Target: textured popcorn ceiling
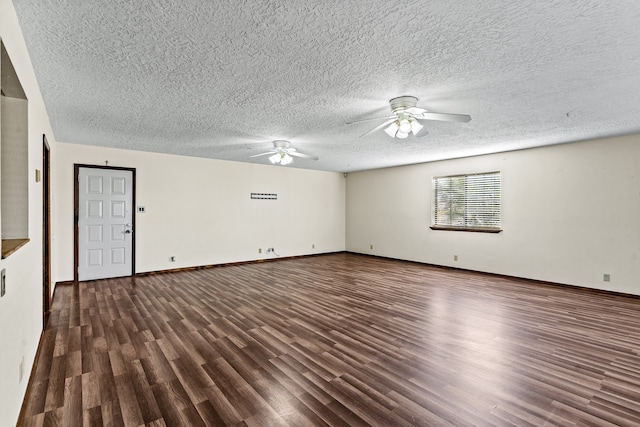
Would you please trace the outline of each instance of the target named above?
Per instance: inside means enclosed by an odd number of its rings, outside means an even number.
[[[401,2],[312,0],[271,1],[141,0],[13,0],[58,141],[268,164],[267,157],[248,158],[269,149],[273,139],[287,139],[301,151],[320,157],[318,161],[297,158],[291,167],[346,172],[640,132],[640,3],[636,0],[405,1]],[[375,121],[347,126],[348,121],[389,115],[388,99],[404,94],[419,97],[418,106],[434,111],[471,114],[471,123],[429,122],[429,135],[424,138],[391,139],[382,131],[359,139],[359,135],[376,126]]]

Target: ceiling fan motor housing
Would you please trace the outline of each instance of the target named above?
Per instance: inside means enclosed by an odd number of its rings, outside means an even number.
[[[290,142],[285,140],[276,140],[274,141],[273,142],[274,148],[279,149],[277,148],[285,149],[290,147]]]
[[[389,100],[392,113],[398,114],[409,108],[416,107],[418,99],[412,96],[400,96]]]

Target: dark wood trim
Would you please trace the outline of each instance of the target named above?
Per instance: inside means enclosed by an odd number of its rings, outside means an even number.
[[[525,281],[544,286],[560,287],[564,287],[568,289],[572,289],[581,290],[587,292],[596,293],[602,295],[628,297],[640,299],[640,295],[632,294],[616,291],[593,288],[556,282],[546,281],[518,276],[487,272],[457,267],[447,266],[403,259],[350,251],[346,251],[343,253],[347,253],[382,259],[386,259],[428,266],[436,268],[465,272],[471,272],[491,277],[509,279],[516,279]]]
[[[2,260],[7,258],[14,253],[23,246],[27,244],[31,239],[26,238],[24,239],[2,239],[2,246],[1,250],[2,254]]]
[[[484,228],[464,227],[442,226],[430,226],[430,229],[438,231],[456,231],[467,232],[490,233],[494,233],[494,234],[502,232],[502,229],[498,228]]]
[[[285,260],[297,259],[327,255],[332,254],[347,253],[344,251],[336,251],[334,252],[327,252],[314,254],[310,254],[273,258],[242,261],[217,264],[211,264],[185,267],[170,269],[149,271],[145,272],[139,272],[134,274],[135,277],[143,277],[162,274],[199,270],[233,266],[246,265],[253,264]],[[76,280],[71,280],[67,281],[56,282],[55,287],[62,286],[74,286],[80,283]],[[110,280],[108,279],[96,279],[99,280]]]
[[[135,261],[136,247],[136,169],[128,167],[107,166],[84,164],[74,164],[74,278],[74,282],[78,283],[79,250],[78,237],[79,231],[78,227],[79,215],[79,184],[78,180],[80,168],[87,168],[111,170],[120,170],[132,172],[132,224],[133,228],[132,239],[132,251],[131,255],[132,263],[132,276],[136,274],[136,265]]]
[[[342,253],[360,255],[376,258],[400,261],[444,269],[478,273],[492,277],[523,280],[546,286],[558,286],[603,294],[602,295],[631,297],[640,299],[640,295],[630,294],[617,291],[605,290],[555,282],[545,281],[517,276],[486,272],[456,267],[446,266],[416,261],[406,260],[403,259],[349,251],[336,251],[332,252],[273,258],[253,260],[196,266],[136,273],[135,277],[142,277],[160,274],[181,272],[223,267],[253,264],[265,262],[270,262],[284,260],[297,259],[334,254],[338,254]],[[77,283],[73,281],[58,282],[58,285],[65,285]]]
[[[35,380],[35,374],[38,364],[43,346],[42,343],[45,330],[44,328],[41,333],[33,364],[31,368],[25,393],[22,403],[17,422],[15,426],[23,426],[24,424],[27,405],[29,401],[32,394],[33,386],[32,382]]]
[[[133,277],[142,277],[169,273],[173,273],[233,266],[245,265],[285,260],[297,259],[342,253],[360,255],[375,258],[386,259],[428,266],[436,268],[466,272],[472,272],[492,277],[523,280],[545,286],[562,287],[610,296],[615,296],[628,297],[640,299],[640,295],[626,293],[618,291],[606,290],[562,283],[545,281],[537,279],[481,271],[449,266],[439,265],[430,263],[383,256],[344,250],[346,251],[339,251],[274,258],[243,261],[176,268],[135,273]],[[63,286],[78,285],[77,280],[56,282],[56,286]]]
[[[50,185],[50,148],[45,134],[43,134],[43,149],[42,182],[42,195],[43,199],[42,203],[43,215],[42,222],[43,252],[42,256],[43,268],[43,329],[46,328],[46,324],[50,313],[52,299],[51,292],[51,232]]]
[[[55,286],[54,287],[54,295],[55,293],[55,289],[59,286],[69,286],[76,285],[78,282],[72,280],[70,281],[66,281],[56,282]]]
[[[15,426],[20,426],[24,425],[25,413],[26,407],[33,390],[33,383],[35,380],[35,374],[38,364],[39,360],[41,356],[43,338],[47,325],[45,320],[45,324],[40,336],[39,342],[33,364],[31,368],[26,390],[25,394],[17,422]],[[54,287],[51,297],[52,302],[56,291],[56,287]],[[46,315],[46,320],[48,321],[50,315]]]
[[[74,214],[74,252],[73,261],[74,263],[73,268],[74,282],[78,281],[79,252],[78,242],[79,228],[79,171],[80,165],[74,163]]]
[[[253,260],[233,262],[217,264],[212,264],[179,268],[136,273],[135,277],[142,277],[160,274],[181,272],[215,268],[231,266],[235,266],[252,264],[285,260],[298,259],[319,256],[332,254],[347,253],[344,251],[337,251],[335,252],[330,252],[283,257]]]

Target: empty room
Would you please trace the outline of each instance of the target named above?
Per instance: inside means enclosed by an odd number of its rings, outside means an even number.
[[[633,1],[533,2],[327,2],[317,1],[211,2],[203,0],[80,2],[57,0],[0,0],[0,228],[2,235],[0,275],[0,426],[640,426],[640,27],[640,5]]]

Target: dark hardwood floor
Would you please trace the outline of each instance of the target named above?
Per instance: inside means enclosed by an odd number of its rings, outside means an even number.
[[[640,299],[623,296],[351,254],[330,255],[131,278],[88,282],[58,287],[24,410],[24,425],[109,426],[289,425],[294,426],[334,425],[425,426],[508,425],[531,426],[640,426]]]

